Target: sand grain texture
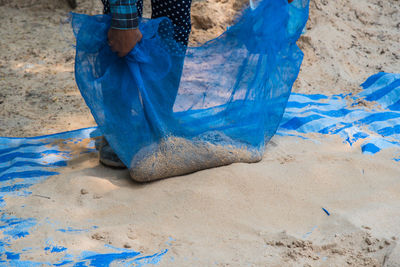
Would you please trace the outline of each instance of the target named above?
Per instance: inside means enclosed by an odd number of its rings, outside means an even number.
[[[236,144],[227,136],[221,133],[210,133],[212,139],[218,139],[219,143],[215,144],[205,136],[201,136],[196,139],[190,140],[178,137],[170,137],[160,140],[160,142],[143,148],[134,156],[129,167],[131,178],[136,181],[141,182],[147,182],[192,173],[196,171],[227,165],[238,162],[249,163],[259,162],[262,158],[262,154],[257,150],[249,148],[244,145],[241,147]]]

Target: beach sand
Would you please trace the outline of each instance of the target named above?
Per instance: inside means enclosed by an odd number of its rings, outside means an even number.
[[[167,256],[160,262],[161,266],[400,266],[400,196],[399,163],[392,160],[394,151],[386,150],[376,155],[362,155],[358,142],[351,147],[338,137],[313,135],[311,140],[277,136],[269,143],[263,161],[253,164],[235,164],[147,184],[137,184],[130,179],[128,171],[108,169],[100,165],[96,153],[90,154],[72,162],[62,173],[30,188],[32,195],[26,198],[10,197],[6,198],[7,208],[14,216],[38,218],[37,230],[26,238],[17,240],[13,245],[15,249],[28,247],[49,236],[59,245],[67,246],[70,252],[88,250],[108,244],[118,247],[128,247],[148,254],[169,248]],[[71,130],[96,125],[75,84],[73,74],[74,54],[72,33],[65,21],[69,9],[65,1],[41,0],[0,0],[0,37],[0,136],[35,136]],[[310,4],[310,17],[306,32],[298,42],[306,56],[293,91],[303,93],[334,94],[360,92],[359,84],[377,71],[400,72],[400,5],[398,0],[377,1],[373,0],[349,1],[312,0]],[[225,1],[208,0],[194,2],[192,45],[219,36],[230,23],[244,1],[229,0]],[[84,234],[72,235],[67,238],[43,223],[50,214],[51,219],[79,229],[96,225],[100,227]],[[78,11],[93,14],[102,13],[100,0],[78,1]],[[34,259],[56,260],[57,255],[29,254]]]
[[[187,175],[146,184],[139,184],[132,181],[127,170],[114,170],[99,165],[96,153],[84,155],[76,159],[58,175],[30,188],[32,195],[25,198],[6,197],[7,207],[16,217],[36,217],[38,222],[34,232],[25,238],[15,241],[11,248],[15,250],[33,246],[39,241],[51,237],[53,243],[68,248],[68,253],[77,254],[83,250],[93,250],[107,244],[121,248],[126,247],[148,254],[169,250],[159,266],[350,266],[398,266],[400,253],[398,245],[400,226],[400,181],[398,177],[399,164],[392,160],[390,151],[382,152],[379,157],[361,154],[358,144],[350,148],[337,137],[315,137],[314,141],[288,137],[275,137],[271,142],[262,161],[254,164],[238,164],[206,170]],[[67,235],[55,230],[59,228],[90,229],[95,224],[98,228],[79,235]],[[30,252],[27,257],[49,261],[57,259],[58,254],[45,254],[41,252]],[[57,228],[49,227],[49,215],[51,221],[57,222]]]

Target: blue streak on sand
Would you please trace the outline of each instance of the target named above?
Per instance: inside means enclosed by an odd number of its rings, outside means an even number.
[[[57,229],[56,231],[62,232],[65,233],[77,233],[88,232],[93,229],[97,229],[98,227],[96,226],[91,227],[93,228],[87,229],[75,229],[71,227],[67,227],[66,229]]]
[[[164,255],[169,251],[165,250],[148,256],[140,256],[142,253],[133,251],[116,253],[100,254],[95,254],[91,255],[93,252],[86,252],[82,253],[82,259],[73,265],[77,267],[86,266],[97,266],[101,267],[104,266],[108,266],[113,263],[120,265],[130,266],[134,265],[135,266],[143,266],[147,264],[158,264],[161,260]]]
[[[50,246],[52,245],[45,247],[44,250],[46,251],[50,251],[52,253],[57,253],[62,252],[67,250],[68,249],[62,246]]]
[[[317,225],[313,226],[311,230],[303,235],[302,238],[305,239],[309,237],[313,232],[316,228],[317,230],[317,226],[315,226]]]
[[[14,260],[19,260],[20,258],[20,254],[11,252],[7,252],[5,253],[7,258],[7,259]]]
[[[39,159],[43,157],[43,155],[50,154],[59,154],[60,152],[61,151],[53,150],[47,150],[45,151],[34,153],[14,152],[0,156],[0,162],[9,162],[13,160],[18,158],[31,159]]]
[[[322,209],[329,217],[330,215],[330,213],[327,209],[323,208]]]
[[[18,239],[25,236],[29,235],[29,234],[28,230],[32,227],[36,225],[36,220],[33,218],[24,219],[9,215],[5,213],[2,213],[0,220],[2,222],[2,226],[0,226],[0,230],[3,231],[3,235],[6,237],[1,240],[3,242],[9,242],[13,240],[14,239]],[[1,212],[5,212],[2,209]]]
[[[0,173],[4,172],[12,168],[25,167],[31,167],[48,168],[52,167],[54,168],[63,167],[67,166],[67,161],[63,160],[52,163],[44,164],[28,161],[21,161],[15,162],[10,165],[9,165],[6,167],[0,168]]]
[[[0,155],[6,154],[7,153],[14,152],[16,150],[28,147],[43,146],[50,144],[48,143],[40,142],[42,143],[28,144],[23,144],[16,147],[11,147],[0,149]]]
[[[1,224],[0,229],[4,237],[0,239],[0,262],[10,266],[39,266],[48,265],[61,266],[75,264],[75,266],[108,266],[112,263],[118,262],[122,264],[140,266],[147,264],[157,264],[167,252],[167,250],[147,256],[143,256],[140,252],[112,247],[107,248],[118,251],[114,253],[84,252],[80,255],[76,256],[67,253],[68,247],[59,246],[48,242],[44,249],[46,251],[63,255],[60,261],[56,263],[48,262],[22,261],[21,257],[25,252],[35,250],[35,248],[27,248],[20,251],[10,251],[10,247],[14,240],[21,239],[27,236],[34,230],[37,223],[36,219],[32,218],[19,218],[7,214],[3,197],[9,195],[14,195],[22,190],[27,189],[34,184],[44,180],[59,173],[48,168],[53,169],[66,166],[68,157],[69,159],[72,151],[62,150],[57,146],[51,146],[52,142],[62,139],[74,139],[70,142],[78,143],[87,138],[100,136],[96,128],[89,128],[79,130],[41,137],[27,138],[8,138],[0,137],[0,199],[1,215],[0,220]],[[98,227],[94,226],[90,229],[75,229],[70,227],[55,230],[68,234],[77,234],[87,232]],[[54,155],[56,160],[51,162],[44,162],[42,159],[48,155]],[[93,151],[92,147],[87,147],[88,153]],[[32,193],[24,191],[25,195]],[[59,160],[60,156],[65,159]]]

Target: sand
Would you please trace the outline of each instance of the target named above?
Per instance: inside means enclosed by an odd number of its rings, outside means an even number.
[[[310,18],[307,24],[307,30],[298,43],[305,54],[304,60],[299,77],[293,89],[298,92],[305,93],[316,93],[321,92],[335,94],[357,92],[361,90],[359,86],[366,78],[373,74],[381,71],[398,73],[400,69],[400,4],[398,0],[377,1],[373,0],[352,1],[342,0],[333,1],[321,0],[311,0],[310,5]]]
[[[69,253],[78,254],[82,250],[88,250],[108,244],[121,248],[125,246],[148,255],[169,248],[168,254],[159,266],[277,266],[397,266],[400,254],[398,243],[400,227],[400,182],[398,178],[398,163],[392,161],[390,150],[378,156],[361,155],[358,144],[350,148],[339,139],[322,137],[310,142],[291,137],[275,137],[261,162],[253,164],[242,163],[198,172],[192,174],[145,184],[133,183],[127,170],[112,170],[99,165],[96,154],[83,155],[58,175],[32,187],[33,195],[26,198],[6,198],[8,208],[16,217],[33,217],[38,219],[38,225],[31,235],[14,243],[14,249],[27,247],[50,236],[55,245],[69,247]],[[91,229],[93,225],[100,227],[79,235],[66,235],[55,230],[59,228]],[[44,255],[42,251],[32,251],[27,257],[50,260],[58,254]],[[48,224],[48,214],[57,227]],[[322,208],[331,213],[329,217]]]
[[[227,165],[238,162],[247,163],[252,163],[259,162],[262,158],[262,153],[258,150],[242,144],[242,146],[236,143],[230,138],[221,132],[209,132],[191,140],[179,137],[168,137],[163,139],[158,143],[147,146],[138,151],[133,158],[129,167],[130,175],[133,180],[139,182],[147,182],[192,173],[196,171]],[[218,140],[217,144],[210,140]]]
[[[72,235],[68,240],[44,222],[29,236],[14,243],[15,248],[27,247],[51,236],[57,244],[67,246],[74,252],[101,247],[104,243],[120,247],[129,246],[134,250],[152,253],[168,248],[168,255],[159,265],[166,266],[400,266],[400,248],[397,244],[400,232],[399,165],[393,159],[393,151],[388,150],[373,156],[361,154],[359,144],[350,147],[337,138],[313,136],[314,141],[278,136],[269,143],[263,160],[255,164],[236,164],[142,185],[132,181],[127,170],[112,170],[99,165],[96,154],[91,154],[72,162],[61,174],[32,187],[33,194],[27,198],[6,198],[8,208],[15,216],[36,218],[42,223],[50,215],[64,226],[80,228],[100,226],[82,235]],[[64,0],[0,0],[0,132],[0,136],[33,136],[53,133],[91,126],[95,123],[77,89],[73,77],[73,59],[72,34],[64,21],[69,8]],[[400,72],[400,5],[398,0],[379,1],[375,0],[345,1],[311,0],[310,17],[306,32],[298,42],[306,56],[293,91],[303,93],[338,94],[360,92],[359,84],[377,71]],[[196,1],[193,5],[193,32],[190,44],[197,44],[219,35],[232,21],[243,1],[208,1]],[[78,11],[94,14],[102,12],[100,1],[94,0],[78,1]],[[37,260],[57,257],[38,253],[28,255]],[[322,209],[330,211],[329,217]],[[47,196],[51,199],[34,196]]]

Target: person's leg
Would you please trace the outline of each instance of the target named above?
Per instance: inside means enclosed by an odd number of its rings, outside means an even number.
[[[138,13],[138,15],[141,19],[143,12],[143,0],[137,0],[136,5]]]
[[[119,168],[126,168],[126,167],[119,158],[113,150],[106,139],[105,140],[104,135],[96,144],[96,149],[99,151],[100,161],[102,164],[110,167]],[[109,0],[101,0],[103,4],[104,7],[103,12],[105,14],[110,14],[111,11],[110,6]],[[143,0],[137,0],[136,4],[139,15],[140,18],[142,15],[143,4]]]
[[[175,41],[181,44],[185,47],[187,46],[191,28],[190,12],[191,4],[191,0],[152,0],[152,18],[167,17],[171,20],[174,28],[174,37]],[[171,88],[176,88],[168,93],[167,101],[165,109],[166,109],[166,114],[172,112],[173,105],[178,91],[181,74],[183,66],[183,58],[184,51],[177,56],[173,56],[176,65],[173,72],[169,78],[171,81]],[[99,147],[100,157],[100,161],[105,165],[115,167],[124,167],[124,165],[113,151],[104,136]],[[110,14],[110,5],[108,0],[101,0],[104,5],[104,14]],[[136,4],[139,15],[141,18],[143,7],[143,0],[138,0]]]
[[[171,59],[173,65],[171,71],[163,82],[167,90],[163,90],[160,99],[163,99],[163,102],[159,104],[167,118],[170,118],[173,111],[173,106],[178,93],[181,76],[183,68],[184,58],[191,30],[191,16],[190,12],[192,0],[152,0],[152,18],[168,17],[171,22],[173,27],[173,38],[179,45],[170,47]],[[170,24],[165,24],[165,26],[161,22],[159,32],[162,38],[164,33],[168,38],[170,36],[171,32]]]
[[[110,14],[111,12],[109,0],[101,0],[103,4],[103,14]]]
[[[190,33],[191,29],[191,16],[190,12],[191,6],[191,0],[167,0],[169,1],[161,0],[152,0],[152,18],[167,17],[170,19],[173,24],[174,28],[174,40],[186,46],[187,46]]]

